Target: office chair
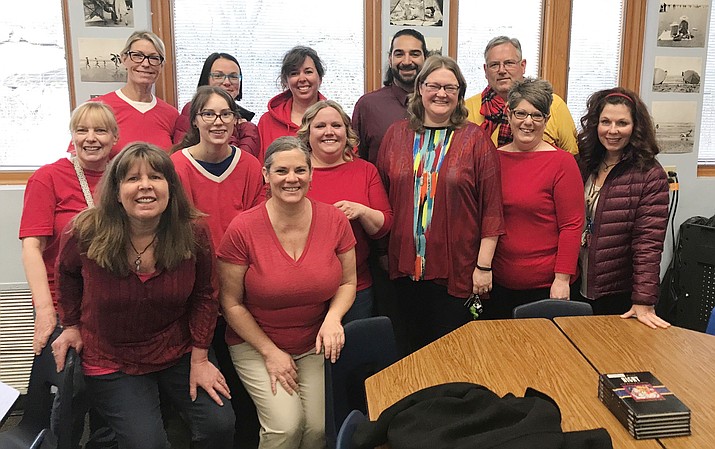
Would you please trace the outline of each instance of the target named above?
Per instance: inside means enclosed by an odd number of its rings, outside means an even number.
[[[711,312],[708,324],[706,329],[706,333],[711,335],[715,335],[715,307]]]
[[[521,305],[513,309],[513,318],[545,318],[552,319],[556,317],[567,316],[576,316],[593,315],[592,306],[585,302],[577,301],[554,299],[545,299],[538,301]]]
[[[76,352],[72,349],[68,351],[64,370],[58,374],[50,345],[48,343],[39,355],[35,357],[32,366],[24,412],[21,420],[17,426],[0,433],[0,448],[5,449],[28,449],[51,446],[60,449],[67,449],[71,448],[72,428],[72,412],[73,378],[77,357]],[[53,386],[57,388],[62,399],[56,412],[59,416],[57,430],[58,434],[54,435],[49,431],[54,395],[51,390]]]
[[[359,424],[367,420],[366,416],[359,410],[353,410],[348,414],[339,430],[337,437],[336,449],[350,449],[352,436]]]
[[[329,449],[335,448],[337,432],[348,415],[352,410],[358,410],[366,415],[367,411],[364,383],[366,378],[390,365],[398,360],[398,354],[392,326],[390,319],[382,316],[352,321],[344,325],[345,337],[345,345],[341,352],[341,356],[334,364],[326,361],[325,366],[326,422],[326,441]]]

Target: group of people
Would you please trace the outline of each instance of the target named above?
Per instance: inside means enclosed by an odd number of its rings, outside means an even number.
[[[324,448],[324,363],[336,362],[344,344],[343,323],[385,310],[393,321],[404,352],[412,352],[473,319],[510,318],[513,307],[543,298],[589,301],[597,313],[631,315],[652,328],[670,325],[654,314],[669,197],[665,173],[654,157],[659,152],[648,110],[634,92],[617,87],[592,94],[578,136],[566,105],[547,81],[524,78],[525,63],[518,40],[500,35],[486,46],[484,67],[489,85],[481,94],[465,100],[466,81],[457,63],[449,57],[428,54],[423,35],[408,28],[392,37],[385,87],[360,97],[351,120],[340,105],[319,93],[326,67],[312,48],[296,46],[285,55],[280,75],[284,91],[272,99],[257,126],[252,123],[253,113],[239,106],[244,80],[236,57],[216,52],[206,58],[194,98],[180,112],[153,95],[153,86],[165,62],[164,44],[150,31],[131,35],[121,56],[128,73],[125,87],[78,106],[71,116],[72,156],[40,168],[28,182],[20,230],[24,265],[35,308],[34,352],[50,343],[60,370],[70,346],[80,352],[86,393],[100,425],[111,429],[120,448],[164,448],[167,444],[159,403],[169,399],[190,423],[193,447],[229,448],[234,446],[235,420],[241,406],[236,389],[245,388],[259,415],[261,448]]]

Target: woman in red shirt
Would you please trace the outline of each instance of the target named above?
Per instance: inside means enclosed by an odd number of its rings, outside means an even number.
[[[294,137],[282,137],[275,140],[267,149],[263,175],[270,188],[270,198],[264,203],[237,216],[229,227],[218,250],[221,305],[230,328],[226,335],[235,367],[258,410],[261,427],[259,449],[325,447],[324,360],[334,361],[339,357],[345,338],[341,320],[355,299],[356,283],[354,238],[346,215],[335,207],[306,198],[312,174],[310,154],[301,141]]]
[[[298,132],[298,137],[310,148],[313,174],[308,197],[334,206],[344,213],[349,220],[356,240],[357,292],[355,302],[343,319],[344,323],[353,320],[372,316],[372,278],[368,267],[369,241],[384,237],[389,232],[392,221],[392,211],[385,191],[376,168],[367,161],[357,158],[354,150],[358,144],[358,139],[350,124],[350,120],[339,104],[331,100],[322,100],[309,108],[303,117],[302,125]]]
[[[98,206],[80,214],[62,236],[57,266],[58,304],[64,330],[52,345],[58,369],[63,368],[68,346],[81,353],[86,385],[93,405],[114,431],[120,448],[156,448],[168,446],[159,407],[160,389],[190,420],[193,448],[233,448],[234,410],[224,406],[222,397],[231,398],[224,378],[207,356],[219,306],[210,283],[214,255],[207,226],[197,219],[202,215],[187,201],[169,156],[157,147],[142,142],[130,145],[115,158],[104,177]]]

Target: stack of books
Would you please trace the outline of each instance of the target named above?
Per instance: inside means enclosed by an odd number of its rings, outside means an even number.
[[[628,373],[601,374],[599,378],[599,398],[618,419],[635,439],[640,439],[685,436],[691,434],[690,425],[691,411],[650,372],[631,372]]]

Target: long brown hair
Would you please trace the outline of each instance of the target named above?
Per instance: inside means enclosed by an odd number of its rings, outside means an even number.
[[[129,244],[130,235],[128,217],[124,208],[118,200],[121,183],[137,161],[143,161],[165,177],[168,184],[169,202],[161,216],[157,231],[157,239],[154,253],[157,267],[169,270],[176,268],[182,261],[193,257],[196,253],[196,243],[194,238],[193,221],[203,215],[189,203],[171,160],[165,152],[153,145],[141,141],[129,145],[116,156],[104,174],[99,186],[99,200],[96,207],[85,210],[74,219],[73,230],[79,242],[80,250],[101,267],[119,276],[126,276],[131,270],[126,254],[126,248]]]
[[[624,149],[622,161],[632,164],[642,170],[650,169],[655,161],[655,156],[660,152],[655,135],[655,129],[650,115],[646,106],[635,92],[621,87],[617,87],[596,92],[588,99],[586,114],[580,119],[582,130],[578,135],[579,163],[583,176],[586,177],[597,171],[606,154],[606,150],[598,137],[598,127],[601,113],[607,104],[616,105],[625,105],[630,111],[633,122],[633,129],[629,142]]]

